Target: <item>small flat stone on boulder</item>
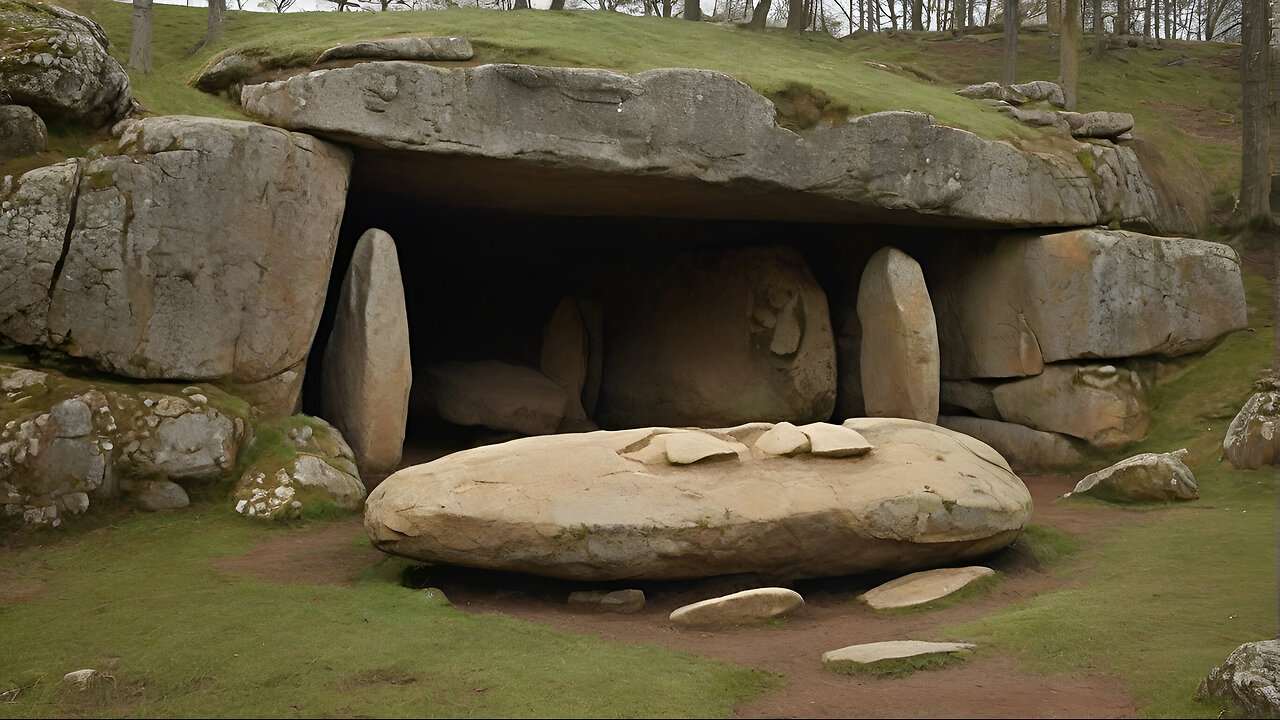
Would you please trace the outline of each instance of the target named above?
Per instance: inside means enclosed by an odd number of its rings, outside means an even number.
[[[585,591],[576,591],[569,594],[568,599],[569,604],[593,609],[599,612],[606,612],[628,614],[636,612],[643,608],[646,599],[643,591],[636,589],[624,589],[612,591],[597,590]]]
[[[830,457],[834,458],[849,457],[866,454],[872,449],[872,445],[859,433],[853,429],[828,423],[817,422],[804,425],[799,428],[810,441],[810,454],[821,457]]]
[[[1191,471],[1182,461],[1188,451],[1181,449],[1171,453],[1145,453],[1134,456],[1087,476],[1078,483],[1072,494],[1085,494],[1114,502],[1162,502],[1178,500],[1192,500],[1198,498],[1198,487]]]
[[[324,51],[317,60],[317,64],[335,60],[351,59],[421,61],[465,61],[474,58],[474,52],[469,40],[461,37],[408,37],[358,41],[337,46]]]
[[[943,568],[912,573],[883,584],[858,596],[858,599],[876,610],[907,607],[923,604],[949,595],[963,588],[973,581],[994,575],[994,570],[980,565],[956,568]]]
[[[804,599],[793,590],[777,587],[767,587],[748,590],[702,601],[681,607],[671,613],[670,621],[681,626],[720,627],[754,624],[788,615],[804,605]]]
[[[758,437],[753,446],[768,455],[787,456],[809,452],[811,448],[811,441],[809,435],[791,423],[783,421],[778,423]]]
[[[876,642],[850,646],[823,653],[822,661],[825,668],[834,672],[854,672],[878,662],[932,655],[949,655],[970,651],[975,645],[967,643],[915,641],[914,640]]]
[[[657,438],[664,448],[667,461],[674,465],[686,465],[706,460],[737,459],[745,447],[740,444],[726,441],[702,432],[682,432],[662,435]]]

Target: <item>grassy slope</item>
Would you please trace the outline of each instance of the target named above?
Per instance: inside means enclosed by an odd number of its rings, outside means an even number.
[[[84,706],[70,704],[46,678],[15,705],[0,705],[0,715],[194,714],[216,708],[224,714],[548,714],[545,697],[557,697],[556,711],[596,715],[642,714],[715,715],[768,682],[768,678],[664,651],[607,646],[500,619],[468,617],[390,584],[392,564],[353,589],[284,587],[212,573],[207,559],[241,552],[255,540],[278,532],[207,511],[174,517],[138,517],[40,549],[0,555],[0,579],[49,584],[41,601],[0,605],[0,623],[21,653],[0,653],[0,679],[96,664],[115,656],[116,690]],[[1185,508],[1134,510],[1134,524],[1084,551],[1063,567],[1074,589],[1044,595],[948,634],[1016,653],[1030,670],[1109,672],[1131,679],[1149,716],[1214,716],[1219,707],[1189,701],[1197,681],[1235,645],[1275,633],[1271,472],[1237,473],[1218,461],[1222,431],[1268,357],[1270,300],[1264,282],[1249,278],[1254,333],[1239,333],[1158,390],[1157,429],[1138,450],[1188,448],[1204,499]],[[501,13],[465,10],[381,15],[231,13],[226,36],[213,48],[182,58],[203,31],[204,10],[156,5],[156,72],[148,79],[133,75],[137,97],[154,112],[239,117],[233,105],[184,86],[203,64],[225,48],[254,48],[309,57],[342,40],[399,34],[462,34],[471,38],[482,60],[608,67],[629,71],[681,64],[725,70],[766,93],[796,82],[817,87],[856,113],[895,108],[925,109],[943,121],[991,136],[1034,142],[1035,135],[952,93],[955,87],[996,77],[1000,50],[990,37],[938,44],[923,36],[874,37],[844,41],[594,13]],[[1218,63],[1224,45],[1171,45],[1164,51],[1128,50],[1081,62],[1081,108],[1133,111],[1141,130],[1184,167],[1196,160],[1226,201],[1238,170],[1238,146],[1179,126],[1187,117],[1204,126],[1238,120],[1239,98],[1231,71]],[[1020,38],[1021,80],[1055,76],[1050,38],[1029,33]],[[127,56],[128,4],[75,0],[117,39],[117,57]],[[651,685],[643,677],[668,666],[692,679],[688,691]],[[606,681],[623,700],[616,706],[584,689]],[[600,676],[610,667],[645,667],[625,679]],[[907,71],[896,75],[863,65],[867,60],[898,65]],[[549,692],[528,692],[543,682],[557,682]],[[292,688],[283,699],[274,684]]]
[[[0,588],[12,592],[36,588],[26,601],[8,602],[0,591],[0,627],[5,628],[5,652],[0,654],[0,687],[26,686],[14,703],[0,703],[0,717],[176,716],[181,717],[726,717],[732,704],[776,683],[767,675],[657,647],[617,645],[499,616],[473,616],[397,582],[405,562],[387,557],[352,588],[271,583],[212,569],[211,559],[245,553],[258,541],[296,529],[248,522],[221,507],[134,517],[41,547],[0,554]],[[95,667],[113,675],[114,683],[84,697],[65,692],[58,681],[64,672]]]

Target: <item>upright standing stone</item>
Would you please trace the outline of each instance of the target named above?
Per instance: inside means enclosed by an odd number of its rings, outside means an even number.
[[[910,257],[896,248],[885,247],[873,255],[864,271],[858,295],[857,310],[863,333],[860,352],[862,385],[867,414],[874,417],[899,417],[935,423],[939,409],[939,357],[937,329],[933,308],[920,266]]]
[[[562,387],[570,399],[566,409],[566,419],[573,421],[583,421],[588,417],[581,403],[588,373],[589,354],[587,330],[577,304],[572,298],[564,297],[544,328],[540,362],[542,373]]]
[[[409,393],[412,380],[408,323],[402,281],[393,238],[379,229],[369,229],[360,238],[343,282],[335,323],[323,359],[323,405],[325,417],[337,427],[353,449],[361,474],[392,472],[400,461],[407,422]]]

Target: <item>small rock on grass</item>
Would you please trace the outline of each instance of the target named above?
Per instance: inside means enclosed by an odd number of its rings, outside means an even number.
[[[670,619],[673,623],[685,626],[726,627],[759,623],[784,616],[805,605],[803,599],[797,592],[784,588],[772,587],[748,590],[702,601],[681,607],[671,613]]]
[[[995,571],[982,565],[957,568],[943,568],[912,573],[883,584],[860,595],[858,599],[877,610],[916,606],[947,596],[965,587],[970,583],[981,578],[993,576]]]
[[[824,653],[822,657],[823,666],[830,671],[845,674],[902,675],[965,657],[975,645],[967,643],[935,642],[906,640],[878,642],[849,646]]]

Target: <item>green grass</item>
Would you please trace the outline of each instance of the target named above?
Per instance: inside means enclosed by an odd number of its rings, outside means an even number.
[[[248,553],[256,543],[299,528],[244,520],[219,507],[119,519],[74,537],[32,534],[30,541],[54,540],[50,547],[33,546],[0,554],[0,577],[5,587],[36,588],[27,600],[0,604],[0,626],[5,628],[6,651],[0,654],[0,684],[23,687],[15,702],[0,704],[0,717],[174,716],[179,717],[466,717],[726,717],[733,704],[777,685],[767,674],[651,646],[616,645],[496,615],[476,616],[458,611],[436,597],[397,584],[405,562],[387,556],[350,587],[273,583],[211,568],[212,559]],[[62,688],[61,675],[82,668],[97,668],[112,675],[115,681],[84,697]]]
[[[1143,717],[1215,717],[1227,706],[1213,701],[1195,702],[1192,697],[1200,680],[1240,644],[1277,636],[1274,470],[1238,471],[1221,459],[1221,443],[1228,423],[1252,392],[1252,382],[1268,363],[1271,344],[1271,296],[1262,277],[1245,275],[1252,331],[1238,333],[1157,388],[1152,434],[1122,455],[1188,448],[1187,463],[1197,478],[1201,499],[1175,507],[1150,505],[1128,511],[1127,524],[1095,545],[1086,546],[1058,566],[1072,588],[1044,594],[977,621],[946,629],[940,636],[1014,653],[1025,672],[1103,673],[1125,678],[1139,699]],[[1095,509],[1103,503],[1073,499],[1068,502],[1082,509]]]

